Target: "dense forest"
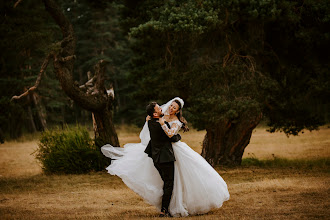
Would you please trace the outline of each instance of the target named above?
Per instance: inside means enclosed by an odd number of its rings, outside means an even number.
[[[330,87],[329,83],[330,55],[330,2],[325,0],[262,0],[258,1],[232,0],[215,1],[211,0],[154,1],[150,0],[132,1],[44,0],[22,0],[18,1],[2,1],[1,6],[1,32],[0,123],[0,133],[2,141],[17,138],[24,133],[42,131],[53,126],[76,123],[92,126],[93,121],[97,128],[94,132],[104,141],[118,145],[118,139],[113,124],[135,124],[141,126],[145,120],[145,105],[151,101],[163,103],[178,95],[185,100],[184,115],[193,128],[206,130],[202,155],[210,164],[240,164],[245,147],[249,144],[253,129],[262,121],[266,121],[270,132],[282,131],[289,135],[296,135],[305,130],[313,130],[329,121],[329,107]],[[26,92],[33,84],[38,86]],[[25,91],[25,96],[15,99]]]

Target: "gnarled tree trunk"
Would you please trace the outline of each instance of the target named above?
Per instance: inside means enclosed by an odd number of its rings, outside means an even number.
[[[116,132],[114,126],[112,122],[112,111],[107,108],[106,108],[101,111],[97,112],[93,112],[93,117],[95,121],[94,130],[95,135],[95,139],[99,139],[101,142],[110,143],[119,143]],[[119,144],[117,145],[113,145],[115,146],[119,146]]]
[[[218,124],[211,128],[206,129],[207,132],[204,139],[203,144],[202,155],[212,166],[219,165],[240,165],[242,161],[242,157],[245,149],[248,144],[249,144],[253,129],[257,126],[263,116],[260,114],[255,117],[242,119],[239,123],[233,123],[224,121]]]
[[[67,95],[79,105],[83,108],[94,113],[95,123],[97,126],[95,130],[95,136],[101,138],[103,143],[108,143],[114,146],[119,146],[119,143],[117,135],[113,125],[111,104],[113,101],[113,94],[108,93],[104,85],[105,64],[107,63],[101,60],[95,67],[95,73],[92,81],[89,85],[79,86],[79,84],[73,80],[72,74],[73,70],[75,55],[75,48],[76,42],[72,25],[62,12],[61,8],[52,0],[43,0],[46,9],[50,14],[61,29],[63,36],[63,40],[60,45],[61,49],[53,54],[55,73],[60,83],[62,88]],[[91,87],[93,88],[86,91],[87,86]]]
[[[52,58],[56,76],[59,81],[64,92],[81,107],[93,113],[95,135],[99,146],[103,144],[108,143],[114,146],[119,146],[118,138],[113,124],[112,115],[112,103],[114,99],[114,94],[112,89],[106,89],[104,84],[105,78],[105,66],[107,62],[101,59],[95,67],[95,72],[93,77],[89,77],[89,81],[79,87],[79,83],[74,81],[72,74],[74,65],[76,40],[74,34],[73,26],[65,16],[60,8],[54,0],[43,0],[46,9],[53,18],[62,31],[63,39],[56,48],[60,48],[56,51],[52,51],[45,59],[40,71],[35,85],[19,96],[13,96],[11,100],[19,99],[27,95],[36,90],[41,80],[43,74],[46,69],[49,62]],[[45,116],[41,108],[37,110],[43,128],[46,126]],[[39,102],[36,95],[32,96],[37,108]],[[16,7],[19,2],[19,0],[15,6]]]

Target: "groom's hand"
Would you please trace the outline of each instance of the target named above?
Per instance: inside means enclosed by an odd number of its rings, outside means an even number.
[[[181,140],[181,135],[179,134],[177,134],[175,135],[170,138],[171,142],[177,142]]]

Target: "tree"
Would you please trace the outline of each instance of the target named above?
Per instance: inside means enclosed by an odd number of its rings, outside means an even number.
[[[253,130],[264,117],[268,118],[269,132],[282,131],[289,135],[296,135],[304,129],[313,130],[324,122],[324,114],[312,106],[329,106],[329,102],[326,98],[329,94],[329,68],[327,51],[329,47],[329,30],[325,28],[329,25],[328,13],[330,8],[327,1],[288,1],[284,0],[260,1],[200,1],[187,0],[183,1],[167,1],[163,2],[143,1],[138,3],[126,2],[128,18],[126,21],[132,38],[133,49],[136,55],[133,61],[134,68],[131,77],[136,83],[136,87],[146,89],[136,91],[134,95],[141,100],[156,99],[162,101],[178,95],[186,99],[189,112],[188,118],[197,129],[206,129],[207,133],[204,140],[202,154],[211,165],[221,164],[236,165],[241,163],[244,150],[249,143]],[[314,37],[319,39],[316,43]]]
[[[95,65],[98,61],[102,59],[108,62],[106,69],[106,83],[107,87],[113,87],[116,92],[113,104],[115,116],[114,119],[116,122],[128,120],[120,114],[126,107],[128,100],[126,96],[127,84],[127,66],[130,60],[130,51],[128,46],[127,39],[120,27],[120,13],[122,5],[114,1],[108,1],[104,0],[92,1],[83,0],[79,1],[64,1],[61,5],[66,15],[73,25],[77,40],[76,57],[73,75],[75,79],[78,79],[80,83],[87,81],[87,72],[92,71],[91,67]]]
[[[27,89],[36,78],[35,73],[40,67],[44,54],[48,49],[48,44],[54,40],[52,32],[53,28],[48,15],[40,4],[30,0],[26,0],[17,8],[13,8],[13,2],[5,1],[3,5],[1,16],[1,42],[0,46],[3,56],[1,56],[0,81],[0,94],[1,92],[0,105],[1,113],[0,122],[4,138],[17,138],[25,131],[31,132],[43,130],[47,125],[46,117],[44,109],[50,107],[45,101],[49,93],[45,93],[41,96],[36,93],[31,93],[24,99],[18,103],[10,102],[10,98],[14,95],[22,92]],[[53,101],[58,101],[56,89],[48,90],[47,91],[53,95]],[[53,82],[49,74],[45,79],[46,84]],[[39,89],[47,89],[44,85]]]
[[[112,113],[112,103],[114,99],[113,90],[105,88],[104,82],[105,80],[105,68],[107,61],[103,60],[99,61],[95,68],[94,76],[90,78],[88,82],[81,86],[76,82],[75,82],[72,74],[74,69],[75,50],[76,42],[73,27],[70,22],[63,13],[60,7],[52,0],[43,0],[46,9],[60,28],[64,39],[53,46],[53,49],[45,59],[44,63],[46,67],[48,63],[52,59],[56,76],[64,92],[81,107],[92,112],[95,120],[95,135],[98,140],[100,140],[99,144],[109,143],[115,146],[119,146],[118,138],[113,124]],[[31,87],[25,94],[29,94],[29,91],[35,90],[38,86],[38,81],[37,79],[35,87]],[[39,74],[38,79],[42,77],[45,67],[42,67]]]

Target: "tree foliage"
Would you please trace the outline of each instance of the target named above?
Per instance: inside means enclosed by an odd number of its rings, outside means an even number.
[[[135,68],[131,77],[137,82],[137,88],[148,88],[143,90],[136,90],[136,96],[142,100],[149,100],[157,96],[157,100],[165,100],[178,94],[187,100],[192,122],[197,127],[201,129],[207,128],[224,119],[237,123],[247,111],[261,112],[269,118],[270,131],[283,131],[288,134],[297,134],[305,128],[312,130],[324,122],[329,103],[326,98],[329,93],[328,55],[329,41],[329,3],[325,1],[287,1],[283,0],[245,1],[204,1],[186,0],[184,1],[167,1],[163,2],[143,1],[139,4],[127,2],[129,12],[135,10],[136,20],[128,17],[127,24],[131,26],[130,33],[134,50],[136,55],[133,64]],[[137,20],[141,23],[129,22]]]
[[[211,165],[224,164],[240,164],[245,148],[249,143],[253,130],[261,120],[262,114],[268,122],[270,132],[282,131],[289,135],[296,135],[305,129],[315,130],[328,118],[329,100],[325,97],[329,96],[329,56],[326,52],[329,48],[329,7],[328,1],[304,1],[272,0],[250,1],[243,0],[207,1],[189,0],[156,2],[147,0],[133,3],[127,0],[127,24],[131,38],[132,48],[135,54],[131,77],[136,83],[135,100],[147,100],[156,99],[161,102],[180,95],[186,102],[185,108],[189,111],[187,117],[197,129],[206,129],[202,154]]]

